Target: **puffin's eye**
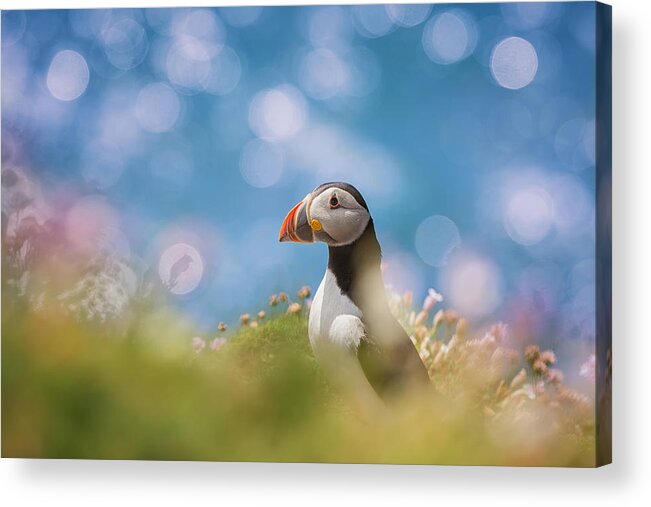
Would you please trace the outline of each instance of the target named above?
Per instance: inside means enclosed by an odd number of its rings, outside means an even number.
[[[339,202],[337,197],[336,194],[333,194],[330,199],[329,201],[329,205],[331,209],[335,209],[335,208],[339,207]]]

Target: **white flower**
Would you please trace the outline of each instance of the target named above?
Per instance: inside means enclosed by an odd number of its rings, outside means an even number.
[[[432,288],[430,288],[426,297],[423,304],[423,310],[426,312],[430,312],[438,302],[439,303],[443,301],[443,296]]]
[[[579,375],[594,382],[595,377],[596,359],[595,354],[591,354],[585,362],[581,365]]]

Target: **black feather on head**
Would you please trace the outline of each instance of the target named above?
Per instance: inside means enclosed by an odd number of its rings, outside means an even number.
[[[344,190],[352,195],[359,204],[365,209],[369,211],[368,205],[359,191],[352,185],[348,183],[342,182],[329,182],[320,185],[314,189],[313,194],[315,197],[323,192],[329,188],[335,187]]]

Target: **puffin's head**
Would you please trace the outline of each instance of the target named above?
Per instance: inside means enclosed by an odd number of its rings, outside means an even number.
[[[342,246],[352,243],[362,235],[371,217],[366,203],[357,189],[350,184],[339,182],[322,184],[309,194],[300,202],[290,210],[283,222],[280,231],[279,238],[280,242],[289,241],[310,243],[316,241],[320,241],[332,246]]]

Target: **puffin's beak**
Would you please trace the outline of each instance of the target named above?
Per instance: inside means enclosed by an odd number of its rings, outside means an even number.
[[[313,231],[308,221],[306,210],[307,209],[309,196],[291,209],[285,218],[282,224],[279,235],[279,241],[284,242],[289,241],[310,243],[314,241]]]

